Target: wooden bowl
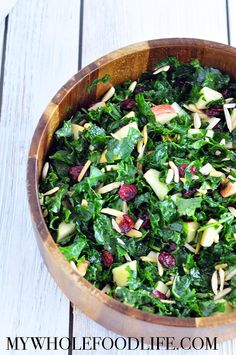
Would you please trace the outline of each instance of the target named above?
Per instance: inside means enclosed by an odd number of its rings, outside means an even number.
[[[75,111],[80,107],[95,101],[109,89],[107,85],[100,85],[89,95],[86,90],[87,86],[95,79],[110,73],[112,84],[116,85],[129,79],[136,80],[143,71],[153,68],[156,62],[167,56],[174,55],[183,63],[197,57],[204,65],[216,67],[226,72],[236,80],[236,49],[223,44],[195,39],[162,39],[139,43],[115,51],[101,58],[82,69],[63,86],[49,103],[40,120],[34,134],[29,153],[27,179],[29,204],[38,245],[48,269],[61,289],[70,300],[92,319],[115,332],[126,336],[145,337],[147,342],[151,336],[155,337],[172,336],[176,338],[176,344],[181,337],[218,337],[219,342],[236,336],[236,312],[215,316],[200,318],[180,318],[156,315],[144,312],[119,302],[101,292],[85,279],[74,272],[70,265],[59,251],[45,223],[41,210],[38,198],[38,185],[45,158],[48,152],[53,135],[64,119],[68,118],[68,109]]]

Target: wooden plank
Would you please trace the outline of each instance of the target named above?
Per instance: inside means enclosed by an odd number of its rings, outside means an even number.
[[[131,43],[156,38],[179,37],[192,37],[206,39],[220,42],[227,43],[226,16],[225,1],[219,0],[198,0],[197,4],[193,4],[188,0],[147,0],[143,1],[129,0],[98,0],[94,1],[85,1],[84,13],[83,46],[82,64],[85,65],[108,52]]]
[[[0,338],[3,339],[7,336],[68,336],[69,322],[69,302],[56,285],[47,271],[41,258],[34,237],[27,203],[25,178],[27,154],[32,135],[41,113],[58,88],[77,71],[78,55],[78,45],[80,2],[76,0],[70,0],[70,7],[67,0],[34,1],[20,0],[9,17],[3,95],[2,115],[0,125],[1,183],[0,188],[0,209],[1,213],[0,234],[1,243],[0,254],[0,310],[1,317],[0,328]],[[58,351],[59,354],[67,354],[67,351]],[[40,353],[31,349],[30,354]]]
[[[229,31],[230,35],[231,43],[232,46],[236,46],[236,24],[235,20],[236,12],[236,4],[235,0],[228,0],[228,4],[229,22]]]
[[[227,43],[227,36],[226,13],[225,2],[221,0],[199,0],[196,7],[193,8],[188,0],[168,0],[164,1],[158,0],[151,0],[141,1],[131,0],[127,1],[123,0],[97,0],[92,2],[85,1],[84,13],[82,62],[83,66],[103,55],[122,46],[135,42],[150,39],[172,37],[192,37],[206,39],[220,42]],[[113,333],[92,321],[76,308],[74,308],[74,336],[78,337],[85,336],[98,336],[103,338],[108,337],[115,339],[118,335]],[[220,354],[228,354],[233,353],[235,343],[232,341],[219,346],[219,351],[210,350],[206,351],[202,350],[201,354],[207,355]],[[104,354],[104,350],[100,347],[95,354]],[[114,355],[118,354],[118,350],[113,350],[108,353]],[[191,355],[198,355],[199,351],[192,350]],[[186,353],[180,350],[175,354],[182,355]],[[169,351],[161,351],[163,355],[169,354]],[[132,350],[132,354],[138,354],[141,352]],[[149,351],[142,351],[142,354],[147,355]],[[130,351],[122,351],[124,355],[128,354]],[[72,354],[77,355],[76,351]],[[85,354],[90,352],[84,351]]]

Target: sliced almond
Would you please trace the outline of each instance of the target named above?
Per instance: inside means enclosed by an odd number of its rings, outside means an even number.
[[[127,118],[131,118],[135,117],[135,112],[134,111],[130,111],[130,112],[126,114],[126,115],[122,117],[122,119]]]
[[[142,225],[144,221],[140,218],[139,217],[134,226],[134,229],[139,230]]]
[[[215,265],[215,270],[219,270],[220,268],[223,269],[227,267],[229,265],[225,263],[223,263],[221,264]]]
[[[118,224],[115,220],[116,219],[112,219],[112,225],[114,230],[121,234],[122,234],[121,230]]]
[[[168,169],[168,171],[165,182],[167,183],[165,184],[169,184],[173,181],[174,175],[174,170],[172,169]]]
[[[45,219],[47,217],[49,212],[47,211],[49,210],[45,209],[42,214]]]
[[[76,265],[72,260],[70,263],[72,268],[75,272],[81,276],[85,276],[85,274],[86,274],[89,263],[89,261],[85,260],[87,261],[85,261],[81,263],[77,266]]]
[[[57,192],[59,189],[59,187],[55,187],[49,190],[42,195],[47,196],[48,196],[53,194]]]
[[[128,233],[124,234],[129,237],[139,238],[142,237],[142,233],[140,231],[133,229],[131,229]]]
[[[196,253],[196,249],[193,248],[189,243],[185,242],[184,246],[190,251],[194,253],[195,254]]]
[[[219,123],[221,119],[216,117],[212,117],[209,124],[206,129],[212,129]]]
[[[125,244],[122,239],[118,238],[116,238],[120,245],[121,244],[123,246],[125,246]]]
[[[212,291],[213,291],[216,296],[218,292],[218,272],[216,271],[214,271],[211,278],[211,283]]]
[[[45,162],[45,163],[42,170],[42,179],[46,179],[46,178],[48,174],[49,168],[50,166],[48,162]]]
[[[224,113],[226,121],[227,126],[229,131],[231,132],[232,130],[232,121],[231,116],[229,112],[228,108],[225,107],[225,104],[224,107]]]
[[[88,160],[83,167],[83,168],[80,173],[77,179],[78,183],[79,182],[82,180],[90,166],[92,162],[89,160]]]
[[[103,97],[102,96],[101,102],[105,102],[104,103],[108,101],[114,94],[115,92],[115,88],[113,87],[111,87]]]
[[[160,73],[161,72],[167,72],[170,68],[170,66],[169,65],[165,65],[165,66],[159,68],[153,72],[153,75],[156,75]]]
[[[169,280],[171,281],[166,282],[166,286],[171,286],[173,284],[173,280]]]
[[[194,113],[198,112],[196,113],[202,113],[201,109],[200,111],[194,104],[185,105],[184,103],[183,107],[184,107],[190,111]]]
[[[179,172],[178,167],[173,163],[175,162],[169,161],[169,165],[170,167],[174,172],[174,181],[175,183],[179,183],[180,179],[179,176]]]
[[[224,287],[225,272],[224,271],[222,268],[219,268],[218,273],[219,273],[219,277],[220,285],[219,290],[222,291]]]
[[[176,301],[172,300],[162,299],[159,300],[163,303],[170,304],[176,304]]]
[[[236,275],[236,266],[235,268],[230,271],[229,270],[226,274],[225,272],[225,281],[229,281],[230,280]]]
[[[228,209],[233,216],[236,217],[236,209],[235,208],[230,206],[229,208],[228,206]]]
[[[137,81],[133,81],[128,88],[128,89],[131,93],[134,92],[135,89],[137,84]]]
[[[214,296],[214,301],[215,301],[222,298],[226,295],[232,291],[232,289],[230,288],[226,288],[222,290],[223,291],[218,292],[218,294]]]
[[[108,149],[104,150],[100,158],[100,161],[99,161],[102,165],[102,163],[106,163],[107,161],[106,156],[107,150]]]
[[[201,126],[201,120],[199,115],[197,112],[193,114],[193,118],[194,126],[195,129],[199,129]]]
[[[232,97],[230,98],[225,99],[225,103],[230,103],[235,99]]]
[[[137,152],[140,154],[142,150],[144,145],[143,140],[142,138],[141,140],[137,142]]]
[[[143,137],[143,141],[144,145],[146,145],[148,140],[147,126],[146,124],[143,128],[142,133]]]
[[[227,103],[223,105],[224,108],[231,109],[236,107],[236,103]]]
[[[157,262],[158,272],[160,276],[163,276],[164,272],[164,268],[161,263],[160,263],[158,259],[159,253],[157,253]]]
[[[117,217],[119,216],[123,216],[124,213],[121,211],[115,209],[109,208],[102,208],[100,212],[104,214],[106,214]]]
[[[106,284],[101,291],[101,292],[106,293],[107,293],[111,290],[111,286],[108,284]]]
[[[196,246],[196,249],[195,254],[198,254],[201,248],[201,245],[199,241]]]
[[[106,106],[105,102],[98,102],[96,103],[89,108],[88,107],[88,111],[96,110],[101,107],[105,107]]]
[[[111,191],[120,187],[122,183],[123,182],[115,182],[108,184],[102,187],[97,190],[98,193],[103,194]]]
[[[126,260],[126,261],[131,262],[132,260],[128,253],[127,252],[124,256]]]

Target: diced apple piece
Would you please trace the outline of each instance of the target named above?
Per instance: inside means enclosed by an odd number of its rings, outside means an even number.
[[[166,294],[169,290],[169,289],[162,281],[158,281],[157,284],[157,285],[155,289],[156,290],[164,294]]]
[[[228,180],[224,180],[226,181],[224,182],[221,190],[220,191],[220,195],[221,193],[222,197],[228,197],[233,195],[236,194],[236,182],[232,182]]]
[[[72,124],[71,127],[73,135],[75,140],[78,140],[79,136],[79,133],[84,131],[84,127],[80,125],[76,124]]]
[[[177,116],[177,114],[175,110],[172,106],[172,105],[167,104],[163,104],[161,105],[157,105],[152,107],[151,109],[155,116],[157,122],[161,123],[162,124],[166,124],[170,122],[173,118]]]
[[[121,140],[128,136],[129,130],[132,127],[137,130],[139,130],[138,127],[137,122],[133,121],[135,122],[132,122],[124,126],[114,133],[111,134],[113,138],[118,139],[116,140]]]
[[[149,169],[143,176],[147,182],[151,187],[161,202],[164,199],[168,193],[168,188],[166,184],[160,181],[159,176],[160,178],[160,172],[154,169]]]
[[[57,232],[57,242],[61,242],[64,239],[68,237],[74,233],[75,229],[75,224],[73,222],[67,223],[63,221],[63,222],[60,223]]]
[[[119,266],[114,268],[112,271],[113,276],[113,280],[117,285],[121,287],[125,287],[127,285],[129,276],[130,275],[128,270],[127,269],[128,267],[136,273],[137,271],[137,262],[138,261],[134,260],[133,261],[125,263]]]
[[[205,87],[200,90],[200,92],[201,96],[195,105],[199,109],[204,109],[208,106],[207,105],[209,102],[219,100],[223,98],[222,94],[219,92],[207,87]]]
[[[192,221],[190,222],[185,222],[184,225],[184,231],[186,235],[186,242],[189,243],[194,240],[195,236],[196,236],[197,230],[199,227],[199,223],[197,222]]]
[[[218,228],[213,227],[209,227],[204,230],[201,237],[200,244],[204,247],[209,247],[214,243],[218,243],[219,239],[219,233],[223,226],[220,223],[218,227]],[[211,224],[217,222],[216,220],[212,219],[210,219],[207,224]]]

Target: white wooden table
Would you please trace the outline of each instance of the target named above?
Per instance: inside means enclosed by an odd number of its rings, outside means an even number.
[[[70,303],[58,288],[47,271],[37,248],[32,229],[27,202],[25,180],[27,153],[32,135],[41,114],[47,103],[61,85],[81,67],[110,51],[133,42],[149,39],[171,37],[196,37],[236,45],[236,0],[72,0],[18,0],[14,8],[0,25],[0,64],[1,68],[0,89],[0,213],[1,218],[0,225],[0,354],[23,354],[18,352],[4,350],[5,338],[20,336],[45,336],[60,337],[73,336],[78,337],[87,336],[117,336],[89,319],[76,308],[70,310]],[[236,340],[219,345],[219,351],[191,351],[190,354],[217,354],[232,355],[236,353]],[[68,354],[68,351],[50,351],[31,350],[23,353],[36,354]],[[184,351],[160,351],[162,355],[175,354],[183,355]],[[123,351],[122,354],[148,354],[148,351],[130,352]],[[101,349],[96,354],[118,354],[118,351],[106,352]],[[83,353],[74,350],[73,355]],[[85,355],[91,353],[84,350]]]

